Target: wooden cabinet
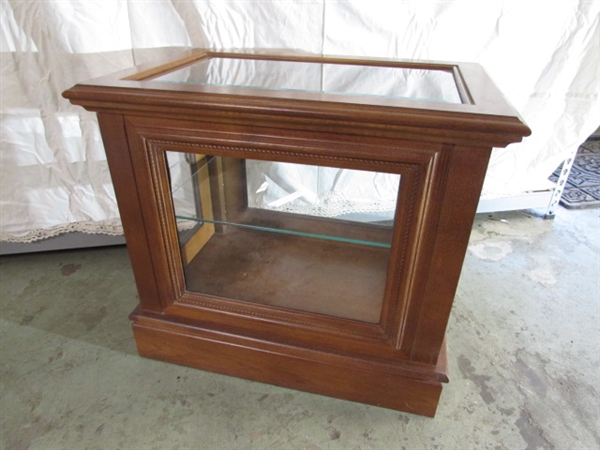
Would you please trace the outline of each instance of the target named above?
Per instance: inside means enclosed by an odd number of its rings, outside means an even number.
[[[447,381],[444,335],[491,149],[521,140],[530,131],[478,65],[252,53],[223,53],[198,50],[173,56],[171,60],[77,85],[63,94],[73,103],[97,111],[141,303],[131,317],[140,355],[244,378],[429,416],[435,413],[443,383]]]

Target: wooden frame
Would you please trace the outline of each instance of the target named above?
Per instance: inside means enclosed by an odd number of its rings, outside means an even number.
[[[213,204],[208,169],[205,165],[206,163],[206,155],[194,155],[194,161],[190,164],[194,186],[194,194],[198,207],[197,215],[201,218],[210,220],[214,218],[213,209]],[[182,240],[181,233],[179,238],[181,247],[182,259],[184,265],[188,265],[215,233],[215,224],[208,222],[203,222],[198,226],[194,227],[186,237]],[[200,168],[197,167],[200,163]]]
[[[72,102],[97,111],[118,200],[141,303],[133,315],[135,338],[141,355],[251,379],[430,416],[434,416],[443,382],[447,382],[444,335],[491,149],[519,140],[530,131],[477,65],[280,55],[196,51],[166,64],[144,67],[77,86],[64,93]],[[401,185],[380,321],[373,323],[209,295],[187,289],[174,216],[165,151],[321,165],[401,174]],[[452,72],[463,104],[458,104],[292,92],[170,84],[152,81],[153,77],[206,57],[232,57],[441,69]],[[218,209],[228,195],[235,202],[235,195],[213,187],[211,203]]]

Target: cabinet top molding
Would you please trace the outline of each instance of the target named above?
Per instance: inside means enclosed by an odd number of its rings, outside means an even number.
[[[532,133],[479,64],[324,56],[291,52],[238,51],[211,51],[200,49],[176,50],[166,59],[81,83],[63,93],[64,98],[91,111],[133,115],[208,121],[215,120],[251,125],[257,119],[264,121],[266,116],[273,127],[294,127],[307,130],[373,135],[443,142],[503,147]]]

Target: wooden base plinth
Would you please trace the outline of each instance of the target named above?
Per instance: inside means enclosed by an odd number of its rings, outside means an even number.
[[[422,366],[413,376],[408,376],[405,366],[401,375],[395,366],[271,342],[252,339],[237,335],[185,325],[153,316],[145,316],[137,310],[132,316],[134,320],[133,329],[138,351],[141,356],[197,368],[222,374],[328,396],[426,416],[434,417],[442,388],[442,382],[445,378],[445,357],[440,357],[440,363],[429,375],[424,377]]]

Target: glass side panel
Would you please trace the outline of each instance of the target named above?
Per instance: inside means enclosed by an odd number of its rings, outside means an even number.
[[[325,63],[225,58],[206,58],[197,62],[153,79],[155,81],[192,84],[205,86],[238,87],[284,91],[298,91],[316,93],[362,96],[376,96],[389,98],[456,103],[462,103],[451,70],[440,70]]]
[[[401,182],[400,175],[396,174],[344,169],[310,165],[249,160],[167,152],[172,191],[187,289],[216,296],[374,323],[379,321],[386,282],[397,200]]]

